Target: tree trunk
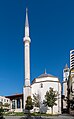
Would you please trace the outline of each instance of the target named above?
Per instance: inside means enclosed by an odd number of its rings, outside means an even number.
[[[51,114],[53,114],[53,107],[51,107]]]
[[[31,118],[30,111],[29,109],[28,111],[28,119],[30,119]]]

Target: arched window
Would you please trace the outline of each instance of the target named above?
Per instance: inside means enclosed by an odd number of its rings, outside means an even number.
[[[17,108],[20,108],[20,99],[18,97],[17,102]]]
[[[43,88],[43,83],[42,84],[41,82],[40,87]]]

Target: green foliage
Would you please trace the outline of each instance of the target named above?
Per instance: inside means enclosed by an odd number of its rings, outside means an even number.
[[[40,109],[40,104],[41,98],[39,94],[33,94],[33,104],[35,107],[39,107]]]
[[[25,112],[10,112],[2,114],[5,116],[14,116],[12,115],[19,116],[25,116],[27,115],[23,113]],[[30,114],[32,115],[30,116],[51,116],[53,115],[49,114],[43,113],[45,114],[41,113],[43,114],[35,112]],[[56,115],[58,114],[55,114],[52,116]]]
[[[11,105],[7,103],[3,103],[5,104],[2,106],[7,107],[9,107]]]
[[[24,116],[24,112],[14,112],[14,115],[17,116]]]
[[[3,105],[2,101],[1,103],[0,101],[0,107],[4,106]]]
[[[4,113],[4,116],[24,116],[25,115],[24,112],[8,112]]]
[[[46,92],[44,103],[45,105],[52,108],[52,114],[53,112],[53,106],[58,104],[56,104],[58,93],[58,92],[53,90],[53,88],[50,88],[49,91]]]
[[[3,113],[4,111],[2,107],[0,109],[0,116],[3,116]]]
[[[30,110],[33,109],[33,104],[31,96],[28,96],[26,102],[25,108],[26,110]]]

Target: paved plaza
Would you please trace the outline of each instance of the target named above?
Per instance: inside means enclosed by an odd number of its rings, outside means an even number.
[[[58,116],[54,116],[44,117],[34,117],[31,119],[74,119],[74,116],[66,115],[62,115]],[[18,116],[7,116],[3,118],[7,119],[24,119],[24,117]]]

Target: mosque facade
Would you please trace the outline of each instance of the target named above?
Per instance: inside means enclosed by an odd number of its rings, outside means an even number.
[[[53,114],[61,114],[61,84],[58,78],[49,74],[48,74],[45,72],[41,75],[33,80],[31,85],[30,82],[30,45],[31,41],[29,31],[29,26],[28,15],[28,11],[26,8],[26,14],[25,29],[25,36],[23,40],[24,42],[24,49],[25,49],[24,53],[25,59],[24,57],[25,61],[24,60],[25,64],[25,83],[23,91],[24,101],[23,99],[24,108],[25,110],[25,103],[28,96],[31,96],[33,99],[33,95],[35,94],[39,94],[40,96],[40,104],[41,112],[46,113],[44,112],[49,113],[51,113],[51,108],[50,108],[46,110],[44,104],[43,106],[43,101],[45,98],[46,92],[49,91],[50,88],[53,88],[53,90],[58,92],[58,96],[57,99],[56,104],[57,105],[53,106]],[[37,107],[34,107],[34,112],[37,111]]]
[[[46,92],[49,91],[50,88],[53,88],[53,90],[58,92],[58,94],[56,104],[58,105],[54,105],[53,108],[53,114],[60,114],[66,112],[72,114],[74,114],[74,50],[71,50],[70,53],[70,68],[66,65],[63,71],[63,83],[62,81],[63,92],[62,92],[61,85],[59,78],[47,73],[45,69],[44,73],[37,77],[32,80],[32,83],[30,83],[30,78],[31,80],[30,75],[30,46],[31,42],[29,30],[30,30],[29,27],[28,15],[28,11],[26,8],[26,13],[25,30],[25,35],[23,39],[24,47],[24,70],[25,68],[24,77],[24,81],[23,92],[21,94],[17,94],[9,96],[4,97],[0,97],[1,99],[2,102],[3,100],[3,104],[8,102],[5,102],[4,102],[6,98],[6,101],[8,100],[9,106],[7,110],[13,112],[23,112],[25,110],[25,106],[26,102],[28,96],[31,96],[33,99],[33,95],[35,94],[39,94],[40,96],[40,100],[41,112],[46,113],[50,113],[51,115],[51,109],[49,106],[48,108],[44,106],[43,102],[45,98]],[[37,112],[40,110],[36,107],[34,107],[32,111],[33,112]],[[61,91],[62,93],[61,95]]]

